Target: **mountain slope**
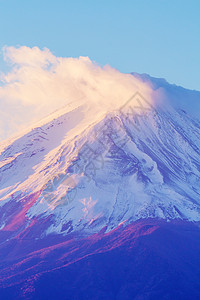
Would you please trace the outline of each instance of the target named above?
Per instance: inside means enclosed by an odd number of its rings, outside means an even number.
[[[126,227],[121,226],[107,234],[103,231],[97,234],[84,238],[73,236],[61,241],[55,236],[50,240],[44,240],[42,247],[38,244],[31,245],[30,241],[22,240],[21,247],[17,246],[18,242],[12,243],[10,253],[4,256],[4,262],[1,266],[0,294],[2,299],[17,299],[55,299],[59,298],[66,299],[118,299],[122,300],[141,299],[146,300],[153,299],[199,299],[200,291],[199,277],[200,273],[200,263],[199,259],[200,249],[200,229],[193,224],[181,221],[175,222],[158,221],[154,220],[137,221]]]
[[[165,81],[134,74],[142,82],[151,88],[151,97],[147,98],[140,92],[134,93],[132,97],[113,106],[113,110],[88,102],[82,103],[76,102],[56,112],[15,138],[2,142],[0,152],[0,245],[2,261],[1,266],[1,293],[7,297],[17,291],[18,297],[28,297],[29,291],[32,298],[48,297],[47,292],[42,290],[42,286],[51,285],[58,268],[62,284],[71,285],[70,281],[66,282],[63,277],[77,273],[77,268],[81,268],[80,276],[73,287],[80,286],[80,280],[85,276],[90,281],[92,274],[88,275],[88,261],[93,265],[103,263],[102,270],[98,266],[98,285],[107,261],[110,269],[115,268],[116,261],[112,261],[110,255],[119,259],[122,254],[126,257],[119,268],[126,266],[130,260],[134,261],[128,271],[130,277],[132,268],[136,267],[136,276],[141,276],[142,269],[149,263],[161,264],[161,270],[147,271],[145,276],[150,276],[149,295],[143,278],[134,299],[155,299],[159,296],[168,299],[186,299],[180,291],[176,293],[173,286],[171,297],[167,291],[166,278],[177,280],[185,267],[185,274],[179,282],[180,285],[187,280],[195,267],[195,273],[188,285],[191,292],[194,287],[193,299],[199,295],[199,287],[195,280],[198,276],[197,265],[200,244],[194,245],[199,233],[200,209],[200,120],[196,111],[200,101],[200,93],[169,85]],[[116,286],[120,281],[121,291],[116,291],[112,284],[108,286],[107,294],[110,299],[123,299],[124,294],[129,300],[132,292],[137,286],[137,281],[124,276],[131,286],[125,286],[116,276]],[[106,291],[101,294],[94,281],[90,287],[99,292],[97,299],[106,299]],[[194,259],[190,266],[187,243],[191,243]],[[68,288],[60,290],[61,296],[65,293],[70,297],[73,292]],[[175,275],[165,268],[177,263],[174,270]],[[184,249],[180,259],[178,247],[179,241]],[[160,283],[157,278],[166,272],[166,277]],[[81,295],[74,293],[72,299],[79,299]],[[96,253],[108,253],[98,259]],[[178,240],[170,249],[171,239]],[[164,244],[162,251],[157,254],[157,250]],[[144,260],[141,259],[141,252],[146,254]],[[55,289],[49,289],[56,295],[57,283]],[[190,108],[191,101],[195,107]],[[156,243],[155,249],[150,248]],[[138,263],[136,258],[139,254]]]
[[[142,218],[155,217],[167,219],[179,218],[196,221],[200,220],[199,184],[200,180],[199,168],[200,164],[200,123],[185,112],[171,107],[154,106],[138,93],[134,97],[117,110],[86,122],[85,114],[90,110],[85,106],[78,107],[35,129],[15,141],[1,152],[1,220],[1,228],[5,230],[16,229],[22,224],[21,231],[35,218],[45,219],[51,217],[51,224],[44,235],[52,232],[65,233],[72,230],[88,229],[95,232],[108,225],[108,230],[116,227],[121,222],[129,222]],[[11,206],[11,202],[15,211],[8,210],[7,205]]]

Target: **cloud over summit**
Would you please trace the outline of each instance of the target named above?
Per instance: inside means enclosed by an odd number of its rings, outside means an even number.
[[[6,74],[1,72],[0,79],[0,140],[6,138],[34,122],[39,120],[55,110],[60,108],[73,101],[78,101],[81,103],[88,103],[99,106],[99,109],[111,110],[127,99],[136,91],[142,91],[144,95],[149,93],[150,88],[138,79],[129,74],[124,74],[108,66],[102,67],[91,61],[88,57],[70,58],[57,57],[52,54],[49,49],[45,48],[41,50],[37,47],[31,48],[24,46],[18,48],[12,47],[4,47],[3,51],[5,61],[11,65],[11,71]]]

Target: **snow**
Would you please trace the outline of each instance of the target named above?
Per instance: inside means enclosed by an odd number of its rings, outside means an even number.
[[[185,219],[192,221],[200,221],[200,122],[196,111],[200,102],[200,93],[186,90],[176,86],[172,86],[162,80],[153,79],[147,76],[140,76],[141,80],[151,82],[152,88],[152,97],[155,101],[147,108],[147,103],[140,94],[136,95],[140,101],[131,100],[127,103],[122,103],[123,109],[114,106],[112,110],[106,111],[104,106],[100,109],[94,105],[86,103],[82,105],[75,103],[52,114],[18,136],[2,143],[0,149],[0,206],[2,207],[10,201],[20,202],[26,197],[38,192],[38,198],[27,211],[26,215],[29,220],[40,218],[41,222],[51,216],[51,222],[44,234],[49,234],[53,232],[65,234],[64,225],[70,222],[72,230],[82,230],[97,231],[106,226],[109,231],[126,221],[126,223],[142,218]],[[0,228],[7,225],[8,220],[6,214],[1,216]],[[143,104],[138,110],[138,102]],[[192,110],[189,104],[194,103]]]

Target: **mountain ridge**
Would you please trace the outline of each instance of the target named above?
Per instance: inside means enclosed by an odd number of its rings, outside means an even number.
[[[99,112],[97,117],[94,113],[97,108],[91,108],[87,105],[74,108],[43,125],[34,129],[8,147],[1,154],[1,189],[1,207],[4,212],[3,204],[10,200],[23,203],[33,194],[40,195],[26,211],[25,218],[28,225],[30,219],[39,217],[42,222],[49,216],[53,214],[54,222],[44,234],[48,234],[53,231],[65,233],[69,230],[77,230],[88,227],[98,231],[105,226],[112,229],[122,222],[129,220],[129,222],[142,218],[155,217],[170,219],[179,218],[194,221],[200,221],[200,209],[198,184],[200,179],[199,166],[200,145],[198,141],[200,136],[200,123],[192,119],[189,114],[172,106],[164,107],[154,104],[137,92],[120,108],[109,113]],[[1,228],[3,229],[7,221],[5,215],[1,220]],[[88,112],[92,113],[88,121]],[[66,227],[65,223],[72,225]],[[64,226],[68,229],[63,231]],[[58,115],[63,112],[59,110]]]
[[[181,98],[183,90],[175,87],[169,90],[153,82],[147,84],[149,99],[139,89],[121,103],[104,98],[104,103],[95,105],[95,101],[77,102],[57,111],[17,136],[1,143],[0,160],[0,298],[5,299],[67,299],[78,300],[82,299],[115,300],[193,299],[198,300],[200,295],[199,277],[200,233],[200,184],[200,122],[196,94],[193,102],[193,92],[189,91]],[[188,107],[192,101],[194,107]],[[196,117],[192,112],[197,110]],[[174,95],[174,88],[178,90]]]

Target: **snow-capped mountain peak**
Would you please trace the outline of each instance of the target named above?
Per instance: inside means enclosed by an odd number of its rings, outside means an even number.
[[[188,104],[182,110],[180,101],[173,102],[169,96],[171,86],[166,84],[158,86],[158,82],[152,79],[152,92],[149,100],[139,92],[135,92],[132,97],[113,107],[113,110],[86,102],[81,105],[77,103],[58,111],[42,121],[33,129],[12,140],[3,142],[1,146],[0,167],[0,197],[1,229],[14,229],[20,232],[34,224],[35,220],[39,219],[45,225],[42,231],[43,236],[53,232],[66,234],[72,231],[82,230],[95,232],[106,226],[108,231],[124,222],[128,223],[141,218],[186,219],[192,221],[200,221],[199,185],[200,179],[200,123],[185,108]],[[178,87],[173,87],[179,95],[183,90]],[[193,96],[193,92],[187,91],[187,95]]]

